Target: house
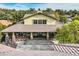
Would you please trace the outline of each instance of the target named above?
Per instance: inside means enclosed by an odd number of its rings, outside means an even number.
[[[25,20],[20,21],[20,22],[13,25],[1,31],[6,34],[6,38],[8,35],[12,42],[13,41],[14,42],[28,40],[26,39],[34,40],[34,39],[38,40],[42,40],[42,39],[46,40],[50,40],[54,38],[54,34],[56,33],[56,29],[61,27],[63,24],[58,21],[58,20],[51,16],[44,14],[42,12],[38,12],[36,13],[27,15],[27,14],[22,18]]]

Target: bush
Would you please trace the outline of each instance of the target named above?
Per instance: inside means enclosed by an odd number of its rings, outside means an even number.
[[[60,16],[60,20],[58,21],[65,23],[67,22],[67,17],[63,16]]]
[[[5,27],[6,29],[6,26],[0,23],[0,42],[3,35],[1,32],[1,29],[2,31]]]
[[[57,29],[57,33],[55,37],[57,38],[55,39],[59,41],[59,43],[79,43],[79,21],[77,20],[73,20],[75,21],[70,22],[72,23],[66,24],[60,29]]]

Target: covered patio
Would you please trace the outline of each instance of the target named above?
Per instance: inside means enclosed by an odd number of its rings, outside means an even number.
[[[55,33],[56,33],[56,29],[59,27],[61,27],[61,25],[57,24],[59,25],[39,25],[41,26],[37,25],[26,25],[18,23],[19,24],[16,24],[7,28],[1,31],[4,33],[6,33],[6,36],[9,36],[9,39],[11,39],[11,41],[15,42],[19,41],[23,41],[29,39],[44,39],[48,40],[53,38]]]

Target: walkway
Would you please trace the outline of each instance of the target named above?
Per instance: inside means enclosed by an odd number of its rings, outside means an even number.
[[[45,40],[26,40],[28,41],[23,41],[19,42],[16,49],[15,49],[11,47],[10,47],[0,44],[0,55],[5,56],[79,56],[79,45],[64,45],[54,44],[49,41]]]
[[[0,56],[69,56],[71,55],[67,53],[63,53],[54,51],[45,50],[47,51],[36,51],[32,50],[28,51],[27,49],[27,51],[23,51],[12,48],[4,45],[0,44]]]
[[[23,51],[28,50],[53,50],[52,46],[53,44],[53,43],[47,40],[26,40],[28,41],[23,41],[19,42],[16,49],[23,50]]]

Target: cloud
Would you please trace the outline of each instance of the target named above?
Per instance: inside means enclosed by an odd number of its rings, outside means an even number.
[[[79,4],[77,3],[0,3],[0,8],[15,9],[18,9],[16,10],[23,9],[34,8],[38,9],[39,8],[44,9],[48,8],[57,9],[65,9],[63,10],[67,9],[66,10],[72,9],[76,9],[79,10]]]
[[[43,5],[45,9],[47,6],[47,8],[58,9],[68,10],[73,9],[71,10],[75,9],[79,10],[79,4],[77,3],[51,3],[49,4],[50,3],[46,4]]]
[[[4,4],[0,4],[0,8],[4,8],[11,9],[18,9],[16,10],[21,9],[25,9],[30,7],[26,5],[28,4],[23,4],[15,3],[17,4],[9,3],[11,4],[7,3],[7,5],[5,2]]]

